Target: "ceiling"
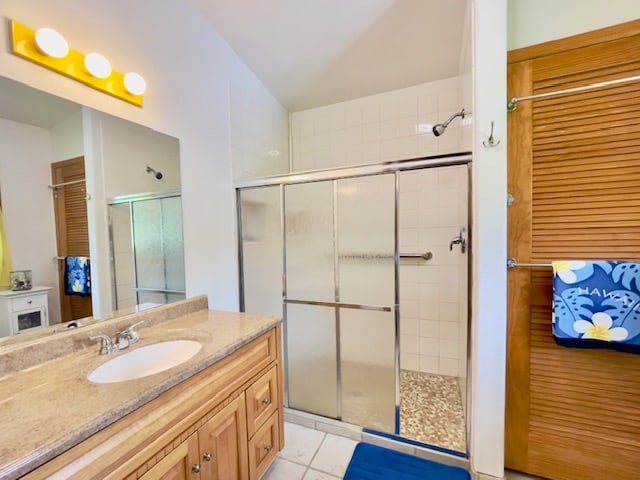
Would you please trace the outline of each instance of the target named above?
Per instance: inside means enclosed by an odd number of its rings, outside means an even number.
[[[233,49],[253,71],[273,95],[290,111],[297,111],[455,76],[461,72],[461,58],[465,58],[464,42],[469,41],[468,0],[188,0],[200,10]]]
[[[46,129],[50,129],[66,118],[80,110],[80,106],[74,103],[27,86],[23,84],[0,76],[0,118],[4,118],[12,121]]]

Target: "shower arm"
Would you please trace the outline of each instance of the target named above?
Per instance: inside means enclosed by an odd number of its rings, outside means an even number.
[[[455,118],[459,116],[464,120],[465,116],[470,114],[472,112],[468,112],[464,110],[466,109],[462,109],[461,111],[454,114],[445,121],[442,125],[446,128]]]

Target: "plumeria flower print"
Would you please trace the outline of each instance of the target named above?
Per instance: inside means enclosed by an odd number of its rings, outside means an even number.
[[[611,342],[612,341],[622,341],[628,337],[628,332],[626,328],[622,327],[617,327],[611,328],[613,321],[607,313],[601,312],[593,314],[592,322],[585,320],[579,320],[574,323],[573,327],[575,331],[583,334],[582,339],[593,339]]]
[[[581,270],[587,266],[587,263],[584,261],[554,261],[553,264],[553,269],[554,275],[559,276],[562,281],[567,284],[572,284],[578,281],[583,280],[580,278],[576,274],[577,271]]]

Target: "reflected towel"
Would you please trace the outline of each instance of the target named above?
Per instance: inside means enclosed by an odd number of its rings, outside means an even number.
[[[90,266],[90,262],[88,257],[76,256],[70,256],[65,258],[65,295],[91,296]]]
[[[6,234],[4,228],[4,224],[2,211],[0,209],[0,286],[11,286],[10,273],[12,269],[12,265],[10,251]]]
[[[601,347],[640,353],[640,263],[617,261],[552,261],[554,298],[553,305],[553,334],[557,344],[575,347]]]

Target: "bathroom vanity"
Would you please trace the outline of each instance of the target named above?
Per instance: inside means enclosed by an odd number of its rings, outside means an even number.
[[[78,478],[84,479],[259,479],[284,444],[280,319],[268,316],[206,310],[206,297],[200,297],[113,320],[108,329],[100,323],[71,332],[65,332],[19,348],[30,350],[50,348],[52,355],[73,347],[72,352],[32,366],[17,360],[16,347],[0,350],[0,367],[12,373],[0,378],[0,427],[3,441],[0,450],[0,479]],[[196,341],[203,346],[193,358],[165,371],[132,380],[100,384],[87,381],[88,374],[109,359],[144,346],[178,339]],[[87,338],[98,333],[113,334],[141,320],[145,322],[139,329],[141,340],[127,349],[99,356],[100,344]]]

